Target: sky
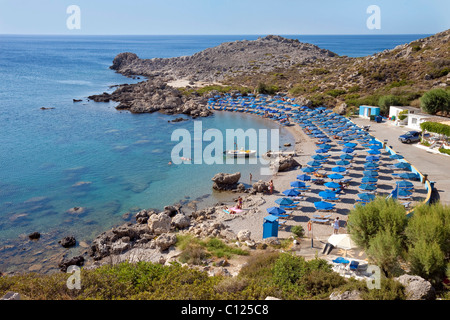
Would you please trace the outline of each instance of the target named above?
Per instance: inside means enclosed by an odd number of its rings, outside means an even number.
[[[352,34],[433,34],[450,28],[450,0],[273,0],[106,0],[0,0],[0,34],[63,34],[86,35],[258,35],[274,34],[287,35]],[[371,4],[379,7],[379,28],[369,28],[367,22],[375,12],[366,12]],[[70,5],[76,5],[79,9],[79,16],[73,11],[66,12]]]

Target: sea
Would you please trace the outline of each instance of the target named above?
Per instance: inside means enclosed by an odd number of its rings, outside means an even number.
[[[133,219],[135,213],[142,209],[152,208],[159,210],[176,203],[188,206],[204,207],[224,200],[224,194],[213,191],[211,178],[218,172],[241,172],[241,181],[248,187],[251,183],[249,176],[253,174],[253,181],[269,178],[260,174],[261,163],[207,164],[171,164],[171,152],[179,141],[173,141],[172,134],[179,128],[194,134],[194,120],[171,123],[177,116],[158,114],[133,114],[115,109],[117,102],[97,103],[87,100],[88,95],[114,91],[114,85],[144,81],[144,78],[129,79],[110,69],[114,57],[121,52],[134,52],[141,58],[165,58],[189,55],[225,42],[258,39],[258,35],[202,36],[96,36],[0,35],[0,272],[29,271],[49,271],[44,266],[46,261],[56,261],[51,249],[59,248],[57,241],[65,236],[74,235],[79,243],[86,244],[102,232]],[[317,35],[285,36],[298,39],[349,57],[367,56],[430,35]],[[209,129],[218,129],[225,135],[226,129],[279,129],[279,145],[296,141],[288,131],[274,122],[251,115],[225,112],[217,112],[211,117],[200,119],[203,132]],[[27,235],[38,231],[42,236],[41,244],[30,243]],[[78,214],[69,213],[71,208],[81,208]]]

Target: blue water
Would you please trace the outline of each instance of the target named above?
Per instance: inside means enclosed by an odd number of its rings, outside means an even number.
[[[258,175],[259,165],[168,165],[172,148],[176,143],[169,140],[175,128],[193,129],[193,120],[169,125],[174,117],[157,113],[136,115],[117,111],[114,103],[96,103],[87,101],[86,96],[112,90],[111,85],[141,81],[126,78],[108,69],[117,53],[128,51],[136,53],[140,58],[169,57],[189,55],[224,42],[247,39],[254,40],[259,36],[25,36],[0,35],[0,41],[0,134],[0,241],[35,231],[46,232],[57,230],[89,240],[97,234],[123,221],[122,214],[142,208],[161,208],[189,197],[190,201],[209,194],[210,203],[220,198],[211,191],[211,177],[218,172],[242,172],[242,182],[248,183],[248,174],[252,172],[254,179],[263,178]],[[309,42],[343,55],[364,56],[420,38],[426,35],[401,35],[397,36],[297,36],[300,41]],[[217,112],[213,117],[203,119],[203,130],[214,128],[224,131],[228,128],[280,128],[275,123],[249,115]],[[79,216],[70,215],[66,211],[74,206],[87,208],[87,212]],[[294,142],[288,132],[282,129],[280,143]],[[73,98],[84,100],[80,103],[72,103]],[[40,107],[55,108],[41,111]]]

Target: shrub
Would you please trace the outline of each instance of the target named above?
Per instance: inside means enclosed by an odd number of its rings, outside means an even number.
[[[432,122],[424,122],[420,124],[421,129],[426,131],[444,135],[450,137],[450,126],[442,123]]]
[[[380,289],[376,289],[368,290],[364,291],[361,296],[365,300],[405,300],[406,296],[404,291],[404,287],[397,281],[387,278],[382,278],[380,285]]]
[[[403,103],[399,97],[394,95],[387,95],[385,96],[381,96],[379,99],[377,104],[380,108],[381,113],[385,114],[389,113],[389,110],[390,106],[399,106],[403,105]]]
[[[450,155],[450,149],[442,148],[443,147],[439,148],[439,152]]]
[[[268,85],[264,83],[260,82],[257,87],[256,90],[257,93],[262,94],[274,94],[279,91],[279,88],[277,86],[273,85]]]
[[[316,68],[311,71],[312,76],[313,75],[320,75],[327,74],[331,71],[329,71],[323,68]]]
[[[330,90],[324,93],[331,96],[335,98],[346,93],[346,91],[342,89],[334,89]]]
[[[440,111],[443,112],[450,112],[450,94],[448,91],[441,89],[432,89],[424,94],[420,99],[420,105],[423,111],[430,114],[435,114]]]
[[[298,225],[291,227],[291,232],[297,236],[297,237],[302,238],[304,236],[305,232],[302,226]]]
[[[409,249],[409,260],[411,267],[411,271],[415,274],[427,279],[435,285],[442,281],[445,275],[446,262],[444,253],[436,241],[428,242],[424,239],[420,239],[420,240],[412,244]]]
[[[369,247],[367,251],[368,256],[387,274],[391,275],[397,275],[399,271],[399,264],[398,262],[402,252],[402,241],[400,237],[396,234],[392,234],[390,230],[382,230],[369,240]]]

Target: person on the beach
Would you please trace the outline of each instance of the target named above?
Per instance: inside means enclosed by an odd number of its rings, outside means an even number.
[[[339,217],[336,217],[336,218],[333,223],[334,234],[338,234],[339,232],[340,224]]]
[[[273,194],[274,184],[273,186],[273,182],[274,181],[270,180],[269,185],[269,193],[272,194]]]
[[[239,196],[237,200],[237,202],[238,202],[236,207],[238,208],[236,209],[242,209],[242,201],[243,201],[241,196]]]
[[[252,174],[250,172],[249,177],[250,175],[250,184],[252,181]]]

